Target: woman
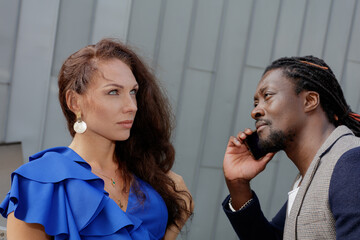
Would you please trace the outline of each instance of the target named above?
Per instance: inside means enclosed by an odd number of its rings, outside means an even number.
[[[71,55],[64,63],[60,71],[58,81],[60,103],[73,139],[69,147],[59,147],[45,150],[30,157],[30,162],[17,169],[12,175],[12,188],[0,207],[1,214],[8,217],[7,230],[9,239],[135,239],[175,239],[184,224],[193,211],[192,198],[181,177],[170,170],[174,161],[174,149],[170,141],[172,125],[169,105],[162,93],[154,77],[137,55],[124,45],[112,39],[104,39],[95,45],[90,45]]]

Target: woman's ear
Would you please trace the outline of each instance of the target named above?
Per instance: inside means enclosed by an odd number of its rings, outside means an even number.
[[[81,95],[72,90],[67,90],[66,93],[66,102],[69,109],[75,114],[81,111],[80,103],[81,99]]]
[[[304,108],[305,112],[309,112],[315,110],[320,104],[320,98],[319,93],[318,93],[314,91],[307,91],[303,93],[305,94],[304,102]]]

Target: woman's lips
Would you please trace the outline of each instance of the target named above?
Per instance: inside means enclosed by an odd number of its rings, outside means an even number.
[[[123,121],[116,123],[124,127],[125,128],[131,129],[129,128],[131,128],[133,124],[133,120],[126,120],[124,121]]]

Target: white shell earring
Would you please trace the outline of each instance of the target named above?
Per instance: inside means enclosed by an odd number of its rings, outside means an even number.
[[[74,131],[77,133],[81,134],[85,132],[87,128],[87,124],[81,119],[81,113],[79,112],[75,115],[77,115],[77,119],[73,126]]]

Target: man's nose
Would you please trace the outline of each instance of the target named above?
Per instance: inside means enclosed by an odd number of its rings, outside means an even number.
[[[262,107],[261,107],[259,103],[256,107],[255,106],[251,113],[251,117],[254,119],[257,119],[263,116],[264,115],[264,111]]]

